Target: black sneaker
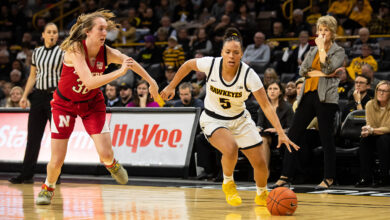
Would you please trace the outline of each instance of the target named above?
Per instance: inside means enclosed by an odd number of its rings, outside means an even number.
[[[13,177],[8,180],[10,183],[15,184],[20,184],[25,183],[27,184],[34,183],[33,179],[32,177],[28,178],[21,175],[19,175],[14,177]]]

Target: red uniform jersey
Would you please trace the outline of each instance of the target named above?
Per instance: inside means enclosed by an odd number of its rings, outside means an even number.
[[[92,90],[88,90],[82,83],[74,67],[67,65],[64,61],[60,79],[58,85],[58,89],[61,95],[73,102],[78,102],[88,100],[93,98],[102,91],[98,88]],[[93,76],[98,75],[102,75],[105,70],[106,64],[105,46],[104,45],[100,48],[98,53],[96,57],[95,64],[91,65],[88,57],[88,53],[85,41],[83,41],[83,50],[84,48],[86,62]]]

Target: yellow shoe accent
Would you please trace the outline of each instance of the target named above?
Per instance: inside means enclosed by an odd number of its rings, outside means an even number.
[[[241,198],[238,194],[238,193],[236,189],[236,184],[232,181],[227,182],[229,183],[223,184],[222,185],[222,189],[226,196],[226,199],[227,203],[233,206],[237,206],[241,204],[242,202]]]
[[[257,195],[256,193],[255,202],[256,204],[260,206],[267,206],[267,202],[266,201],[269,194],[270,193],[266,190],[262,192],[261,195]]]

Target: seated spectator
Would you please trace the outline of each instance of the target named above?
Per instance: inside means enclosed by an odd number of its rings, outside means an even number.
[[[310,46],[308,42],[309,40],[309,35],[307,31],[301,31],[299,34],[299,45],[294,49],[292,53],[289,57],[286,64],[282,64],[287,69],[284,69],[285,72],[298,74],[299,68],[303,61],[307,53],[310,49]]]
[[[121,84],[120,82],[119,88],[120,102],[120,106],[126,107],[132,100],[133,91],[131,86],[127,83],[126,82],[122,82]]]
[[[153,9],[148,7],[147,7],[145,11],[141,14],[141,20],[139,28],[141,28],[148,29],[150,34],[154,33],[159,25],[158,23],[159,23],[156,19],[154,15]]]
[[[160,25],[159,29],[164,29],[167,34],[167,36],[176,36],[176,30],[172,27],[171,22],[171,21],[170,17],[165,15],[165,16],[162,17],[160,21],[161,27]]]
[[[286,36],[284,32],[283,23],[279,21],[275,21],[273,24],[272,34],[269,37],[270,39],[275,38],[286,38]],[[289,45],[288,41],[281,41],[269,40],[268,42],[268,46],[269,46],[271,50],[276,51],[278,50],[281,51],[285,48],[288,48],[289,46]]]
[[[105,88],[106,102],[107,103],[105,103],[107,107],[118,107],[122,106],[121,103],[120,99],[118,96],[119,92],[115,82],[111,82],[107,84]]]
[[[3,94],[3,98],[0,101],[0,107],[5,107],[6,105],[6,103],[10,96],[10,92],[13,86],[11,82],[8,82],[0,80],[0,89],[1,89]]]
[[[311,35],[311,27],[304,19],[304,15],[302,10],[300,9],[295,9],[293,12],[293,22],[290,26],[289,30],[287,34],[288,37],[298,37],[299,33],[304,30],[308,31],[309,35]]]
[[[121,22],[121,28],[119,31],[117,38],[117,42],[124,44],[136,42],[136,28],[130,24],[129,20],[127,19],[123,19]]]
[[[369,0],[357,0],[354,6],[353,7],[348,19],[343,23],[343,26],[345,30],[350,29],[352,34],[353,34],[355,30],[362,27],[366,27],[371,20],[371,14],[373,10],[370,4]]]
[[[245,3],[241,3],[240,7],[239,8],[239,14],[233,22],[234,26],[238,28],[243,37],[243,42],[245,47],[246,46],[246,42],[250,42],[251,38],[252,33],[253,35],[253,30],[255,30],[255,24],[256,26],[255,20],[251,14],[249,13],[247,5]]]
[[[390,185],[389,167],[390,163],[390,85],[390,81],[381,81],[377,86],[375,90],[375,98],[369,101],[366,106],[366,125],[362,127],[361,136],[362,136],[361,145],[359,149],[360,161],[360,179],[356,184],[357,187],[369,186],[373,180],[373,166],[375,158],[375,152],[377,152],[379,159],[380,176],[378,182],[374,185],[379,186],[386,186]]]
[[[348,99],[348,95],[350,90],[352,89],[354,85],[353,81],[349,76],[347,73],[345,68],[340,68],[338,72],[339,77],[340,81],[338,87],[339,98],[342,99]]]
[[[156,102],[153,99],[149,93],[149,86],[148,82],[144,80],[140,80],[137,84],[134,93],[133,100],[126,106],[129,107],[160,107],[160,105]]]
[[[225,15],[222,15],[220,22],[216,22],[218,23],[214,26],[213,31],[214,38],[214,42],[219,45],[222,44],[223,38],[225,31],[227,28],[232,26],[232,21],[230,17],[228,15],[224,14]]]
[[[170,36],[168,40],[168,45],[166,49],[164,50],[163,55],[163,61],[165,66],[172,66],[176,68],[177,70],[185,61],[185,54],[183,48],[178,44],[177,39],[175,36]]]
[[[362,53],[361,48],[363,44],[367,44],[371,47],[372,53],[372,54],[376,59],[379,58],[380,54],[380,48],[379,44],[375,38],[370,38],[370,33],[368,29],[364,27],[364,28],[359,29],[359,39],[356,40],[353,44],[350,53],[349,57],[352,58],[356,57],[361,56]]]
[[[296,86],[294,81],[289,81],[291,82],[288,82],[286,86],[284,100],[291,104],[291,105],[296,101],[297,95],[297,91]]]
[[[364,44],[361,49],[362,53],[360,57],[357,57],[352,60],[350,64],[346,69],[349,75],[353,80],[355,79],[357,75],[361,75],[362,73],[362,65],[364,64],[368,64],[372,66],[374,71],[377,71],[378,67],[377,61],[374,58],[371,54],[371,50],[372,51],[369,45],[368,44]]]
[[[264,73],[264,77],[263,84],[266,89],[270,84],[271,84],[275,82],[279,83],[278,82],[280,81],[279,77],[276,72],[274,68],[267,68]]]
[[[153,64],[157,64],[162,63],[162,52],[159,47],[156,47],[155,42],[155,38],[151,35],[147,35],[149,36],[145,36],[144,41],[145,39],[145,47],[141,49],[136,60],[145,68],[146,68]]]
[[[172,81],[175,75],[177,70],[174,66],[168,65],[165,68],[165,79],[167,79],[163,81],[158,84],[160,92]]]
[[[204,108],[204,104],[202,100],[195,98],[192,96],[193,92],[193,88],[191,83],[189,82],[184,82],[179,85],[179,95],[180,99],[174,102],[173,107],[198,107],[202,109]]]
[[[135,8],[130,8],[128,12],[128,20],[131,26],[136,27],[134,28],[138,28],[139,27],[141,23],[141,19],[137,16],[137,12]]]
[[[312,6],[310,10],[310,14],[306,17],[306,21],[309,25],[316,24],[318,19],[322,16],[319,5],[318,4],[314,2],[312,5]]]
[[[380,81],[379,79],[374,76],[374,68],[369,64],[363,64],[361,68],[362,70],[362,75],[365,75],[369,77],[371,82],[371,86],[370,84],[371,89],[369,90],[373,90],[377,85]],[[374,95],[374,92],[371,94]]]
[[[178,45],[179,44],[181,45],[183,49],[187,60],[190,58],[192,58],[192,55],[190,53],[190,49],[189,45],[190,39],[188,35],[188,32],[186,28],[180,28],[177,32]]]
[[[15,86],[11,89],[10,94],[10,95],[7,100],[6,103],[5,107],[7,108],[10,107],[20,107],[19,103],[21,99],[23,94],[23,90],[22,88],[18,86]],[[27,102],[27,107],[31,106],[30,105],[30,103],[28,100]]]
[[[179,0],[179,1],[173,10],[173,22],[181,21],[184,22],[191,22],[194,18],[194,9],[191,1],[187,0]]]
[[[283,100],[284,94],[284,90],[280,83],[274,82],[267,87],[267,95],[269,99],[272,106],[276,109],[276,113],[278,117],[283,129],[284,129],[286,133],[291,124],[294,113],[290,104]],[[275,129],[266,117],[263,111],[259,107],[257,121],[257,126],[259,127],[260,131],[263,141],[263,147],[266,158],[266,163],[269,164],[271,152],[271,149],[276,149],[278,142],[278,136]]]
[[[355,82],[355,87],[353,91],[353,94],[350,100],[342,110],[342,114],[341,121],[344,121],[348,114],[353,111],[365,109],[365,107],[368,101],[371,100],[372,96],[368,94],[368,90],[370,87],[370,82],[371,84],[370,78],[365,75],[360,75],[356,77]]]
[[[17,69],[13,69],[10,73],[10,82],[15,86],[24,87],[24,83],[22,79],[22,73],[21,71]]]
[[[199,52],[207,56],[207,55],[211,55],[213,50],[213,46],[211,42],[208,38],[208,36],[205,28],[198,28],[196,32],[194,37],[191,38],[189,45],[191,49],[191,53],[194,55],[195,53]]]
[[[9,80],[9,74],[11,71],[12,70],[12,66],[10,62],[10,55],[8,51],[6,50],[0,50],[0,80],[10,81]]]
[[[254,69],[257,73],[262,73],[265,68],[269,62],[270,60],[270,49],[268,45],[264,43],[266,38],[265,39],[265,35],[261,32],[257,32],[254,36],[254,44],[252,44],[248,45],[244,52],[242,59],[243,63],[244,62]]]
[[[390,34],[390,14],[389,9],[390,11],[390,6],[388,2],[381,2],[377,14],[373,15],[373,19],[371,21],[368,26],[372,34]]]
[[[172,17],[173,9],[171,5],[169,4],[169,0],[160,0],[159,4],[156,5],[154,9],[157,19],[161,19],[164,16]]]
[[[350,0],[336,0],[338,1],[333,1],[327,12],[330,15],[340,18],[346,18],[349,14],[351,10],[353,5],[352,6],[353,2]]]

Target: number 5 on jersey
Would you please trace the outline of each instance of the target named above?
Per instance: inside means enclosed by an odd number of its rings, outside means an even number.
[[[229,99],[223,98],[219,98],[220,104],[222,108],[226,109],[231,108],[231,104]]]

